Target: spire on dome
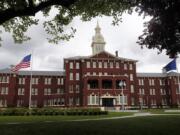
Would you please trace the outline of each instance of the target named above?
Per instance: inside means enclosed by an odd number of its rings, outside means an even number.
[[[94,35],[92,41],[93,39],[93,41],[91,45],[92,47],[92,49],[93,55],[98,53],[104,51],[105,42],[103,37],[101,33],[101,29],[99,25],[99,23],[97,20],[97,25],[95,29],[95,37]]]
[[[96,33],[100,33],[101,29],[99,26],[99,22],[97,20],[97,25],[95,29]]]

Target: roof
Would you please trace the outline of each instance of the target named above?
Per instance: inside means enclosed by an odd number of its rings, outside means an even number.
[[[63,71],[32,71],[33,76],[34,75],[49,76],[65,76],[65,72]],[[0,72],[1,73],[9,74],[14,73],[8,68],[4,69],[1,69]],[[19,70],[18,75],[31,75],[31,71],[20,71]]]
[[[175,76],[180,75],[180,73],[172,72],[168,73],[167,74],[165,73],[137,73],[137,77],[162,77]]]
[[[65,58],[65,59],[72,60],[76,60],[85,59],[89,59],[96,55],[99,55],[97,54],[93,55],[85,56],[77,56]],[[116,56],[106,51],[102,51],[104,52],[101,52],[98,54],[105,52],[103,53],[105,53],[117,59],[125,61],[132,61],[137,62],[137,60],[125,58],[120,57],[116,57]],[[96,59],[95,57],[94,59]]]
[[[160,73],[137,73],[137,77],[166,77],[166,74]]]

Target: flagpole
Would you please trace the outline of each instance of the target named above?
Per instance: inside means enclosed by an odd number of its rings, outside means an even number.
[[[178,71],[178,67],[175,69],[177,70],[177,74],[178,80],[177,79],[178,83],[177,81],[178,85],[178,93],[180,89],[180,83]]]
[[[29,95],[29,109],[31,109],[31,100],[32,86],[32,75],[33,61],[33,52],[32,50],[31,59],[31,63],[30,76],[30,82]]]

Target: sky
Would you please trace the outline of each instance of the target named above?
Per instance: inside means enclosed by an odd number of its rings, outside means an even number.
[[[131,14],[133,15],[123,14],[122,19],[123,22],[116,26],[112,26],[112,17],[101,17],[95,18],[88,22],[82,22],[79,17],[76,17],[71,24],[77,31],[74,38],[69,41],[62,41],[57,45],[48,43],[46,34],[41,24],[36,26],[32,26],[28,31],[28,35],[32,38],[31,40],[22,44],[15,44],[11,36],[7,33],[2,33],[3,40],[2,45],[0,48],[0,69],[6,68],[17,64],[21,61],[23,57],[33,52],[33,70],[63,71],[63,59],[68,57],[75,56],[85,56],[93,54],[91,48],[92,38],[95,33],[94,27],[95,28],[98,20],[99,24],[101,28],[101,32],[104,38],[106,43],[105,50],[113,54],[115,54],[116,49],[118,52],[120,57],[128,58],[138,60],[137,64],[137,72],[162,72],[162,67],[172,60],[167,56],[166,57],[165,52],[159,54],[157,49],[152,50],[144,48],[143,49],[136,43],[144,28],[143,25],[144,22],[149,20],[151,18],[147,17],[144,20],[142,16],[139,16],[135,13]],[[36,16],[41,19],[42,19],[41,15],[39,14]],[[180,62],[178,59],[176,63]],[[178,63],[178,67],[180,66]]]

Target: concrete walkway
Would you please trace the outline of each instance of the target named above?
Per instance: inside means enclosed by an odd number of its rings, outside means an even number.
[[[86,119],[72,120],[68,120],[71,121],[90,121],[103,120],[107,120],[120,119],[131,118],[138,117],[153,116],[161,116],[172,115],[176,115],[174,116],[179,115],[180,115],[180,114],[158,114],[144,113],[135,113],[134,115],[126,116],[113,117],[101,118],[96,119],[98,118],[92,119]]]

